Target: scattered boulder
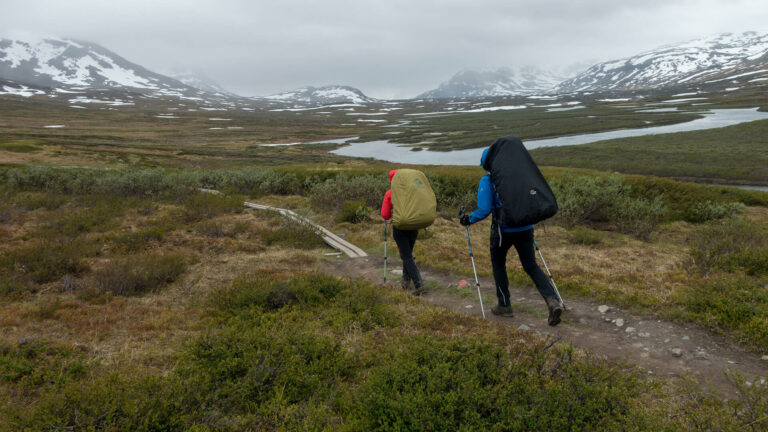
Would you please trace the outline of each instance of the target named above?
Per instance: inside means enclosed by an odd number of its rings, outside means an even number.
[[[640,337],[646,338],[650,337],[650,333],[646,332],[639,332],[638,335]]]
[[[622,318],[618,318],[617,320],[616,318],[615,325],[618,327],[622,327],[624,324],[624,320]]]
[[[681,349],[679,348],[674,348],[670,350],[671,354],[675,357],[681,357],[682,355],[683,354]]]
[[[761,360],[766,361],[768,361],[768,355],[763,355],[761,358]]]
[[[626,333],[633,333],[637,330],[633,327],[627,327],[625,330]]]
[[[610,311],[610,307],[606,305],[602,305],[598,306],[598,311],[602,314],[604,314]]]
[[[521,324],[518,328],[519,331],[529,331],[530,329],[530,327],[524,324]]]

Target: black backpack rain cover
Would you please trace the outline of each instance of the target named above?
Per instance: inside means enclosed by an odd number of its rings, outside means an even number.
[[[542,174],[519,138],[510,135],[497,139],[489,148],[483,167],[488,171],[500,199],[501,207],[499,216],[502,223],[510,227],[517,227],[535,224],[556,214],[558,208],[555,196]]]

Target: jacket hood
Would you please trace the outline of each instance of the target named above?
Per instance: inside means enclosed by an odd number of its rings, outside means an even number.
[[[483,166],[488,152],[489,148],[485,148],[482,154],[480,162],[480,166]]]
[[[391,170],[389,173],[389,182],[391,185],[392,180],[394,176],[398,170],[396,168],[395,170]]]

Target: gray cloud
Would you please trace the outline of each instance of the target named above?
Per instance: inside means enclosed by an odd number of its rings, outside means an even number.
[[[0,32],[17,30],[76,38],[96,42],[135,62],[161,73],[180,68],[201,71],[232,91],[246,95],[264,95],[307,85],[350,84],[375,97],[407,97],[436,86],[462,68],[530,65],[563,67],[584,60],[600,61],[630,55],[662,45],[725,32],[768,31],[768,4],[763,0],[655,0],[633,1],[597,0],[505,0],[392,0],[259,1],[213,0],[70,0],[4,0],[0,20]]]

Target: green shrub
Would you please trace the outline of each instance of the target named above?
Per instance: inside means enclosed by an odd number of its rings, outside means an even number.
[[[630,234],[642,239],[648,239],[653,231],[664,217],[667,211],[667,207],[661,197],[656,197],[652,199],[638,198],[632,198],[625,196],[621,196],[614,205],[613,210],[613,220],[619,232]]]
[[[478,184],[482,175],[476,177],[474,176],[467,177],[433,173],[426,173],[437,199],[437,209],[445,218],[455,218],[459,210],[463,205],[468,211],[476,207],[477,190]]]
[[[189,259],[181,255],[142,254],[113,259],[102,268],[93,272],[90,282],[101,293],[109,292],[118,295],[128,296],[141,294],[158,290],[165,285],[174,281],[184,272],[189,264]]]
[[[556,217],[558,221],[568,226],[593,222],[603,222],[611,220],[613,216],[611,212],[620,196],[630,193],[627,187],[623,185],[621,178],[617,176],[584,176],[576,177],[568,175],[560,178],[553,179],[550,184],[558,202],[559,210]]]
[[[521,352],[513,358],[494,342],[429,335],[408,336],[387,341],[382,353],[386,358],[375,366],[359,390],[354,412],[355,420],[350,429],[375,431],[410,430],[620,430],[630,425],[641,430],[649,427],[649,421],[643,419],[632,401],[641,395],[644,385],[635,374],[616,375],[598,362],[575,362],[569,349],[539,356]]]
[[[336,221],[340,222],[359,223],[368,220],[369,215],[372,210],[370,207],[366,206],[363,201],[345,201],[339,214]]]
[[[226,213],[238,213],[243,211],[243,204],[244,200],[241,195],[228,195],[199,192],[190,195],[184,200],[182,216],[186,222],[198,221],[204,219],[208,219]]]
[[[306,249],[318,248],[322,247],[326,244],[311,225],[285,218],[275,219],[277,227],[273,229],[261,230],[258,235],[264,243],[268,245],[280,245]]]
[[[759,275],[768,274],[768,230],[745,218],[731,218],[708,224],[693,232],[689,237],[688,242],[691,248],[691,255],[693,262],[698,269],[706,274],[717,268],[732,272],[741,270],[753,275]]]
[[[47,216],[47,223],[43,226],[48,235],[58,235],[73,236],[94,231],[106,231],[117,226],[119,222],[115,219],[123,213],[123,209],[119,207],[107,205],[101,205],[96,207],[74,210],[63,209]]]
[[[161,242],[168,229],[162,226],[155,226],[148,229],[139,231],[119,234],[110,234],[107,238],[115,251],[126,253],[134,253],[146,249],[150,244]]]
[[[29,192],[17,194],[13,199],[12,202],[15,207],[19,207],[28,210],[35,210],[40,208],[44,208],[48,210],[54,210],[58,208],[68,201],[67,197],[58,194],[42,192]]]
[[[86,363],[83,355],[64,345],[41,340],[25,340],[16,343],[0,342],[0,385],[13,384],[14,388],[28,395],[37,395],[42,391],[60,388],[69,382],[85,376],[86,372]]]
[[[565,176],[551,180],[551,186],[558,201],[559,210],[554,219],[567,227],[586,224],[608,224],[618,231],[636,236],[642,239],[647,239],[655,228],[666,216],[668,209],[661,196],[646,197],[634,195],[631,187],[625,184],[620,176]]]
[[[716,203],[708,200],[706,201],[697,203],[693,209],[692,214],[688,219],[693,222],[704,222],[743,214],[746,210],[746,206],[743,204],[738,202]]]
[[[51,241],[43,240],[8,251],[0,257],[0,266],[24,279],[29,279],[33,282],[40,284],[54,281],[67,274],[78,275],[88,270],[88,266],[84,259],[98,254],[100,250],[100,245],[83,239],[76,239],[72,241]]]
[[[252,276],[242,277],[233,282],[231,287],[219,289],[209,298],[209,304],[217,310],[233,313],[252,307],[257,307],[269,310],[277,309],[291,304],[318,305],[333,298],[348,287],[336,277],[316,274],[308,275],[300,275],[288,280],[278,277],[271,273],[266,272]]]
[[[682,304],[686,307],[686,312],[691,318],[704,323],[713,330],[720,332],[728,330],[732,332],[742,341],[763,351],[768,349],[768,292],[765,288],[766,281],[743,275],[719,274],[704,278],[688,286],[682,294]]]
[[[384,195],[389,188],[388,180],[384,177],[371,175],[366,175],[354,177],[350,177],[343,173],[335,177],[313,185],[309,192],[309,197],[313,205],[318,209],[335,211],[341,208],[344,202],[349,201],[362,201],[367,206],[374,208],[379,208],[383,199]]]

